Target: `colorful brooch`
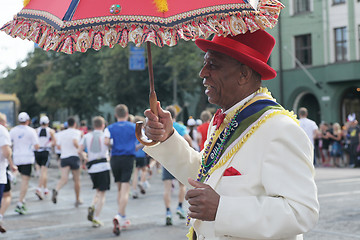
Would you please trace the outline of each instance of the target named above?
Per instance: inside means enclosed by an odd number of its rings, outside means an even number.
[[[119,14],[121,10],[121,6],[119,4],[115,4],[111,6],[110,9],[110,13],[113,14]]]

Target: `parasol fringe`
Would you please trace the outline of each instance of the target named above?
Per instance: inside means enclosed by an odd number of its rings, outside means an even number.
[[[70,30],[58,31],[44,21],[25,18],[17,16],[11,21],[6,24],[0,29],[12,37],[18,37],[36,42],[39,46],[45,50],[51,50],[71,54],[76,51],[84,52],[91,48],[97,50],[105,46],[113,47],[118,44],[125,48],[129,42],[133,42],[137,46],[147,41],[149,41],[160,47],[176,45],[181,38],[186,41],[201,38],[206,38],[213,34],[221,35],[221,36],[242,34],[248,31],[253,32],[259,29],[271,28],[276,25],[280,11],[284,6],[278,0],[261,0],[257,11],[250,11],[246,10],[223,14],[223,13],[210,14],[206,16],[199,16],[187,21],[181,22],[170,27],[155,25],[145,19],[136,25],[129,23],[111,24],[111,21],[116,20],[116,16],[112,16],[108,19],[102,17],[102,21],[109,21],[108,25],[97,26],[95,23],[94,26],[85,25],[87,27]],[[87,24],[91,21],[96,22],[97,18],[74,21],[62,22],[63,25],[59,26],[63,28]],[[39,14],[44,14],[27,9],[23,9],[21,13],[26,15]],[[57,23],[56,19],[51,18],[51,16],[43,15],[45,18]]]
[[[29,3],[31,0],[24,0],[23,3],[23,7],[26,7]]]
[[[167,12],[168,10],[168,5],[167,0],[154,0],[154,4],[155,3],[157,8],[159,12]]]

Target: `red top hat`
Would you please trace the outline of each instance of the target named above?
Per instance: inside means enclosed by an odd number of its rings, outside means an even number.
[[[272,79],[276,77],[276,71],[270,67],[267,63],[270,56],[272,50],[275,44],[275,39],[269,34],[263,30],[258,30],[250,34],[249,31],[244,34],[240,34],[235,36],[228,35],[227,37],[218,36],[214,36],[213,40],[197,39],[195,42],[198,47],[205,52],[211,50],[223,53],[235,59],[248,66],[254,70],[261,75],[261,80],[267,80]]]

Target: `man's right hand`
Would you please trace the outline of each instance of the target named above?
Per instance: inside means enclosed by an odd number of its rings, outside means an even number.
[[[150,139],[154,141],[157,141],[162,142],[166,140],[172,135],[174,131],[173,124],[170,112],[166,111],[167,110],[162,109],[159,102],[157,102],[158,113],[158,117],[149,109],[147,109],[144,113],[144,114],[146,118],[145,125],[144,124],[145,135]]]

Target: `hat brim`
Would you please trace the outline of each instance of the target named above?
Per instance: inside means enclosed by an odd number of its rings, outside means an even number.
[[[195,42],[196,44],[202,51],[207,52],[208,50],[212,50],[218,52],[223,53],[231,57],[248,66],[254,70],[261,75],[261,79],[264,80],[268,80],[272,79],[276,77],[276,71],[267,64],[258,59],[248,55],[242,53],[226,45],[212,42],[213,41],[202,39],[197,39]]]

